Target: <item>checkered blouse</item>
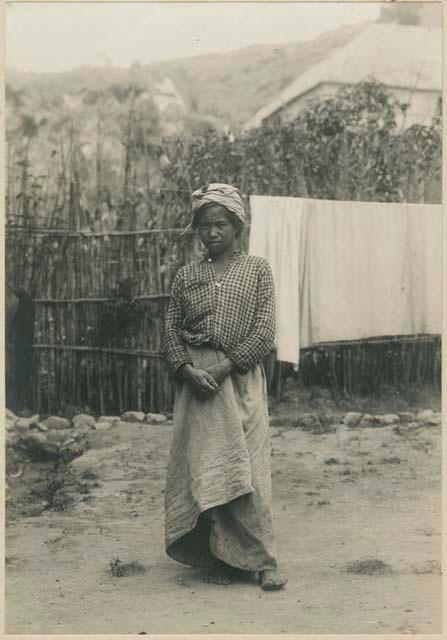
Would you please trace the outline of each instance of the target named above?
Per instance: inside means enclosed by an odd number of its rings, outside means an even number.
[[[177,272],[172,285],[170,301],[165,318],[165,332],[164,349],[169,367],[174,373],[181,366],[192,361],[183,343],[193,346],[208,345],[225,353],[235,364],[239,371],[245,372],[264,358],[273,347],[275,334],[275,305],[272,273],[269,263],[263,258],[236,252],[219,281],[217,281],[211,258],[206,258],[183,267]]]

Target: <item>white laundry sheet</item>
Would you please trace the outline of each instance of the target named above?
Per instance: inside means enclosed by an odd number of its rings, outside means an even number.
[[[441,333],[442,210],[441,205],[351,202],[260,196],[251,196],[250,203],[252,220],[250,234],[249,253],[267,258],[272,267],[276,290],[277,320],[277,359],[298,364],[300,349],[321,343],[357,340],[385,336]]]

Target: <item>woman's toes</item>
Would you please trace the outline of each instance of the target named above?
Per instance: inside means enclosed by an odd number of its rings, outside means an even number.
[[[260,578],[261,588],[264,590],[278,590],[284,587],[287,583],[287,578],[277,570],[267,570],[260,573]]]

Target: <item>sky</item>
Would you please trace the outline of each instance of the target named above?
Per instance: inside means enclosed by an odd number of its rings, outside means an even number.
[[[372,3],[305,3],[297,2],[265,3],[219,2],[195,3],[191,2],[173,3],[90,2],[82,3],[18,3],[8,2],[6,6],[6,64],[8,68],[24,71],[51,72],[64,71],[85,65],[100,66],[109,64],[125,68],[137,62],[144,64],[157,61],[234,50],[252,45],[303,41],[314,37],[320,33],[348,24],[377,18],[381,5]]]

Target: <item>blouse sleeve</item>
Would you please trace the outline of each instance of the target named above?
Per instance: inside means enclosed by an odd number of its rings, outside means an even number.
[[[259,274],[257,291],[256,296],[256,316],[253,331],[249,337],[244,340],[232,350],[227,355],[234,363],[239,371],[243,373],[247,371],[256,364],[260,363],[263,359],[272,349],[274,345],[276,324],[275,311],[275,301],[273,277],[271,268],[267,261],[263,261]]]
[[[165,328],[163,349],[169,369],[175,374],[182,365],[189,364],[193,364],[191,359],[178,333],[182,325],[183,318],[181,293],[183,282],[183,276],[181,268],[177,273],[172,284],[169,304],[165,316]]]

